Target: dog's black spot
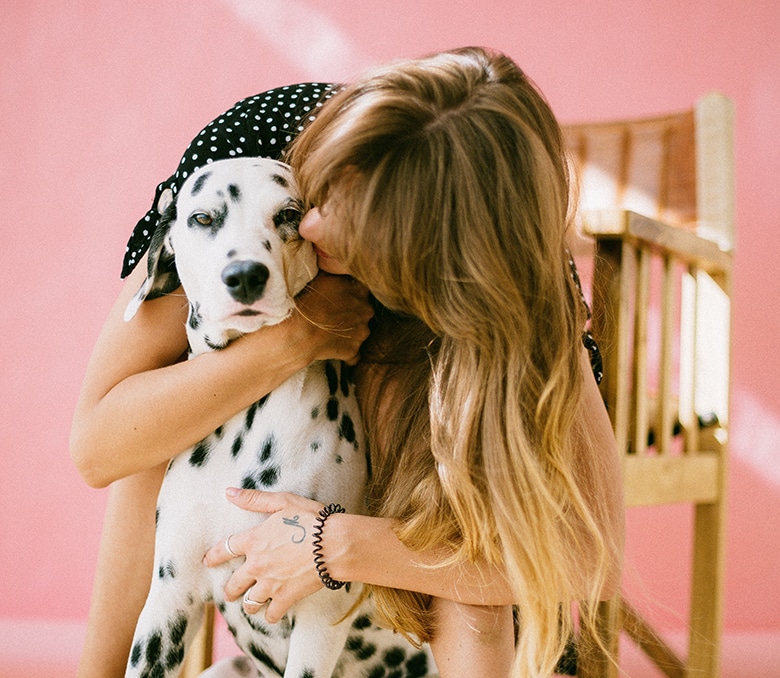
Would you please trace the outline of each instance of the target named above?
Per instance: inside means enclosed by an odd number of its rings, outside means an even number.
[[[242,489],[248,489],[252,490],[257,489],[257,482],[255,478],[249,475],[243,478],[241,485]]]
[[[245,416],[245,426],[246,430],[251,430],[254,422],[254,419],[258,410],[258,404],[254,402],[247,410]]]
[[[202,316],[199,310],[199,304],[196,302],[192,302],[190,305],[189,315],[188,320],[188,324],[191,329],[197,330],[200,325],[202,321]]]
[[[224,431],[224,426],[221,425],[215,430],[213,434],[217,439],[221,439],[222,436]]]
[[[264,248],[270,253],[272,249],[272,245],[270,241],[270,240],[265,239],[262,244]]]
[[[265,636],[271,635],[269,631],[265,626],[259,617],[257,618],[251,615],[248,615],[243,609],[243,607],[239,607],[240,613],[242,617],[249,627],[256,633]]]
[[[184,644],[173,646],[166,654],[164,668],[165,666],[166,671],[171,671],[180,665],[184,659]]]
[[[423,652],[416,652],[409,658],[405,664],[406,674],[408,678],[421,678],[428,675],[428,660],[427,655]]]
[[[267,462],[274,452],[275,451],[276,443],[275,437],[273,435],[269,435],[264,441],[260,451],[259,458],[261,463]]]
[[[195,181],[191,190],[191,196],[195,196],[201,191],[209,177],[211,176],[211,172],[203,172]]]
[[[315,678],[315,674],[313,670],[311,669],[305,668],[301,674],[301,678]]]
[[[253,426],[254,420],[257,413],[266,403],[270,394],[268,394],[262,398],[249,407],[247,410],[245,418],[245,426],[246,430],[250,430]]]
[[[377,664],[366,674],[366,678],[388,678],[388,674],[386,673],[385,668],[382,664]]]
[[[244,657],[237,657],[231,661],[231,666],[236,675],[243,676],[250,676],[253,672],[253,668],[248,658]]]
[[[321,445],[320,441],[315,440],[310,443],[309,447],[311,451],[315,453],[319,451]]]
[[[325,372],[328,384],[329,393],[334,396],[338,388],[339,377],[335,368],[332,362],[326,361],[324,365]]]
[[[279,479],[280,471],[278,467],[273,467],[273,466],[263,470],[260,475],[259,479],[261,484],[267,487],[271,487],[277,483]]]
[[[372,623],[370,616],[366,615],[358,615],[352,623],[352,627],[357,630],[363,630],[370,627]]]
[[[319,407],[316,406],[312,408],[311,413],[311,417],[314,421],[319,415]]]
[[[188,624],[188,620],[186,616],[180,613],[176,618],[172,619],[169,623],[169,632],[171,643],[177,645],[182,643],[185,635]]]
[[[274,672],[274,675],[282,675],[283,673],[275,663],[270,655],[263,649],[254,643],[250,643],[249,648],[249,652],[254,658]]]
[[[231,198],[235,202],[240,202],[242,197],[241,189],[235,184],[230,184],[228,187],[228,192]]]
[[[341,365],[340,382],[340,387],[342,392],[345,397],[349,397],[351,378],[351,372],[346,365]]]
[[[142,653],[142,641],[138,640],[133,646],[130,657],[130,662],[132,667],[136,667],[141,659]]]
[[[161,662],[157,662],[152,665],[147,667],[143,670],[141,674],[141,678],[165,678],[165,669]]]
[[[176,570],[173,561],[169,560],[160,564],[158,570],[158,575],[160,579],[172,579],[176,577]]]
[[[330,421],[335,421],[338,419],[339,409],[339,403],[338,398],[332,397],[327,400],[326,408],[327,416]]]
[[[255,659],[266,666],[277,675],[281,676],[284,672],[283,668],[276,665],[271,657],[261,648],[254,643],[250,643],[248,647],[248,651]]]
[[[350,636],[347,640],[345,647],[348,651],[353,653],[359,660],[367,660],[375,654],[377,650],[376,645],[372,643],[366,643],[362,636]]]
[[[197,467],[202,467],[206,462],[210,452],[210,446],[208,440],[205,439],[196,444],[189,458],[190,465]]]
[[[339,437],[345,440],[356,447],[356,434],[354,424],[349,414],[345,413],[342,416],[339,428]]]
[[[160,659],[162,651],[162,635],[160,631],[156,629],[149,637],[146,648],[146,652],[145,654],[147,663],[152,664],[156,664]]]
[[[231,454],[234,458],[238,456],[241,450],[243,442],[243,436],[239,433],[235,438],[232,444],[231,449]]]
[[[155,525],[156,527],[159,523],[160,515],[160,509],[161,508],[157,507],[155,513]]]
[[[383,658],[386,665],[394,667],[398,666],[404,661],[406,654],[402,647],[395,647],[389,649],[384,653]]]
[[[271,179],[280,186],[284,188],[288,188],[289,184],[288,180],[283,176],[275,173],[271,175]]]

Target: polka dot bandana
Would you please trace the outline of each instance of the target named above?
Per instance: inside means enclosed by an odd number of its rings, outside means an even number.
[[[306,83],[277,88],[242,100],[205,127],[192,141],[186,150],[175,173],[157,187],[152,207],[137,224],[128,242],[121,274],[123,278],[131,272],[148,248],[159,218],[157,203],[163,191],[169,187],[175,195],[189,175],[202,166],[218,160],[242,156],[280,158],[288,145],[308,121],[313,120],[322,104],[339,90],[336,85],[321,83]]]

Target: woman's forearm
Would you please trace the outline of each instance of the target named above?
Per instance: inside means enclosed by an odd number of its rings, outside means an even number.
[[[279,343],[270,330],[266,333],[268,345],[267,364],[260,366],[254,349],[259,342],[255,337],[252,347],[245,347],[240,340],[221,352],[205,354],[190,361],[180,362],[131,375],[122,380],[97,401],[82,409],[80,426],[74,426],[72,449],[80,470],[90,484],[101,486],[169,459],[209,434],[235,414],[268,393],[305,364],[305,352],[298,359],[275,350]]]
[[[512,604],[512,594],[501,569],[484,562],[441,566],[447,555],[443,548],[419,552],[410,550],[396,537],[391,519],[354,515],[340,514],[329,517],[326,538],[326,560],[329,574],[337,580],[356,581],[392,588],[411,590],[469,605],[501,606]]]

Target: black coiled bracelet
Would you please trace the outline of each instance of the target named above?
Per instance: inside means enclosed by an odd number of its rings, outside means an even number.
[[[329,516],[335,513],[344,513],[347,511],[338,504],[331,504],[324,507],[319,512],[319,516],[315,521],[313,532],[313,549],[315,568],[319,577],[326,588],[332,590],[337,590],[343,587],[346,582],[333,579],[328,573],[322,555],[322,534],[324,523]]]

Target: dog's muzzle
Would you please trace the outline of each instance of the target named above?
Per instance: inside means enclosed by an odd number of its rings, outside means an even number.
[[[226,266],[222,273],[221,278],[232,298],[243,304],[250,305],[262,297],[270,274],[268,267],[260,262],[249,261],[236,261]]]

